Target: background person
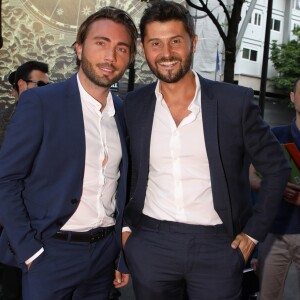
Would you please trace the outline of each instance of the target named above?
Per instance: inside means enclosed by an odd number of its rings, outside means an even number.
[[[8,77],[8,80],[11,85],[11,93],[15,100],[15,104],[6,109],[1,112],[0,119],[0,148],[2,143],[5,134],[5,130],[8,123],[15,109],[15,107],[22,92],[30,88],[36,87],[38,85],[45,85],[49,83],[48,72],[48,65],[42,62],[36,61],[28,61],[18,67],[16,71],[11,72]],[[28,82],[29,79],[32,82]]]
[[[17,69],[15,73],[14,79],[13,88],[16,92],[16,102],[23,92],[29,89],[36,87],[40,87],[49,84],[49,76],[48,78],[49,69],[48,64],[42,62],[36,61],[28,61],[23,64],[19,67]]]
[[[257,268],[260,282],[260,300],[282,300],[286,278],[291,264],[294,263],[297,269],[298,274],[299,290],[300,292],[300,184],[289,182],[286,186],[281,203],[274,222],[264,242],[259,245]],[[290,124],[272,128],[273,133],[281,144],[294,143],[299,151],[300,149],[300,77],[296,81],[290,94],[290,98],[295,107],[296,117]],[[250,170],[250,180],[252,189],[260,192],[262,183],[261,177],[257,175],[255,168],[251,165]]]

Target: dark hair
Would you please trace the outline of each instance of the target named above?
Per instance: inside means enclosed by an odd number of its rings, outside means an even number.
[[[297,85],[300,80],[300,76],[299,78],[297,78],[293,85],[292,90],[292,92],[296,93]]]
[[[128,13],[123,10],[110,6],[106,6],[108,7],[104,7],[88,17],[80,26],[77,34],[76,43],[82,45],[85,40],[91,24],[96,21],[102,19],[108,19],[113,21],[116,23],[124,25],[128,31],[132,40],[130,47],[130,62],[133,62],[137,50],[136,46],[136,42],[138,34],[137,29],[132,19]],[[80,62],[77,58],[77,65],[80,66]]]
[[[15,77],[16,71],[14,71],[10,73],[8,77],[8,80],[10,84],[14,87],[15,81]]]
[[[192,17],[189,12],[185,7],[180,4],[170,1],[159,0],[153,1],[151,5],[147,8],[145,10],[141,19],[139,28],[140,26],[141,41],[144,42],[145,33],[145,29],[147,24],[157,21],[160,22],[164,22],[174,20],[182,22],[187,32],[192,39],[194,38],[195,34],[194,22]]]
[[[29,61],[19,66],[15,72],[13,87],[14,88],[16,89],[19,94],[18,80],[22,79],[24,80],[31,79],[29,78],[32,71],[36,70],[40,71],[44,73],[48,73],[49,71],[49,69],[48,64],[42,62],[36,61]]]

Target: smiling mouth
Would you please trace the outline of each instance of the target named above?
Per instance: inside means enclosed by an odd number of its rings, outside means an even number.
[[[115,71],[115,69],[112,65],[102,64],[102,65],[100,64],[99,66],[100,70],[104,71],[105,72],[111,73]]]
[[[161,61],[157,63],[160,65],[160,66],[170,68],[174,66],[180,62],[177,60],[176,61],[174,60],[170,61]]]
[[[108,72],[112,73],[113,71],[113,69],[107,68],[100,68],[102,71],[107,72]]]
[[[157,64],[164,68],[172,68],[179,63],[180,63],[180,60],[174,57],[173,59],[162,59],[157,62]]]

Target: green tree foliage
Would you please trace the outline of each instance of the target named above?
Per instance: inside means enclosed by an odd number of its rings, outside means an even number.
[[[275,88],[288,95],[295,81],[300,75],[300,27],[295,28],[292,33],[296,36],[296,40],[292,40],[285,44],[279,44],[275,41],[272,42],[271,47],[271,59],[277,72],[278,72],[278,76],[272,78],[272,83]]]

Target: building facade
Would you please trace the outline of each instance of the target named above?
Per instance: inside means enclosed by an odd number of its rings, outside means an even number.
[[[245,86],[250,87],[257,91],[260,89],[260,83],[263,61],[264,44],[266,25],[268,0],[253,0],[244,2],[241,15],[241,21],[239,25],[240,30],[245,29],[240,40],[237,41],[238,50],[236,54],[235,74],[234,78],[236,83]],[[196,28],[199,39],[199,44],[195,55],[194,68],[206,77],[213,79],[222,80],[222,63],[224,51],[223,43],[213,23],[207,17],[199,18],[199,13],[192,9],[190,10],[195,19]],[[291,31],[297,26],[300,26],[300,0],[277,0],[273,1],[272,18],[272,23],[270,37],[271,42],[275,40],[278,44],[282,44],[296,38]],[[210,7],[216,17],[218,15],[219,22],[224,24],[224,29],[226,32],[226,21],[222,10],[217,1],[211,0]],[[277,75],[271,60],[268,61],[267,86],[267,92],[275,92],[271,84],[269,79]],[[229,11],[233,1],[228,0],[227,3]],[[219,57],[219,68],[217,62],[217,50]],[[247,17],[247,12],[251,9],[251,14]]]

